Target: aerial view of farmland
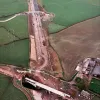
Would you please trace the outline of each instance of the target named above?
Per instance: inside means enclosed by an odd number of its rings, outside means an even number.
[[[100,100],[100,0],[0,0],[0,100]]]
[[[29,44],[28,33],[27,16],[19,16],[9,21],[5,22],[0,22],[0,64],[13,65],[17,65],[23,67],[28,67],[29,57]],[[0,0],[0,20],[4,20],[9,18],[18,13],[25,12],[23,11],[28,11],[28,5],[26,0]],[[27,100],[26,96],[18,89],[14,87],[12,83],[12,79],[9,77],[5,76],[1,74],[0,75],[0,100]]]

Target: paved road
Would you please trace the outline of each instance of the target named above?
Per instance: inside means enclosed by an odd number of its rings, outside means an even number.
[[[29,12],[23,12],[21,13],[15,14],[15,15],[5,20],[0,20],[1,23],[7,22],[17,17],[18,16],[27,14]]]

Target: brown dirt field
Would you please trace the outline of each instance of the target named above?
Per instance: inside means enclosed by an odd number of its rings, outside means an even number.
[[[60,32],[55,34],[51,34],[49,38],[50,42],[52,46],[58,54],[60,58],[61,62],[65,72],[65,79],[69,79],[73,74],[74,72],[75,74],[75,69],[78,63],[79,62],[85,58],[88,57],[100,57],[100,16],[92,19],[90,19],[88,20],[77,24],[70,27]]]
[[[35,44],[34,33],[33,35],[34,31],[33,29],[32,25],[33,27],[32,22],[32,14],[29,14],[28,17],[28,28],[30,41],[30,67],[33,67],[36,63],[36,53]]]
[[[28,28],[30,35],[33,35],[34,31],[32,25],[33,27],[32,22],[32,14],[29,14],[28,17],[28,26],[29,30]]]
[[[53,66],[52,65],[53,73],[56,73],[56,77],[63,77],[63,73],[62,75],[63,71],[60,63],[58,56],[54,50],[53,51],[52,47],[49,47],[49,51],[51,58],[51,62]]]

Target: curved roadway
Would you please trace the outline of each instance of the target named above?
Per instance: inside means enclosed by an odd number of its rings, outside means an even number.
[[[0,22],[7,22],[11,20],[20,15],[22,14],[15,14],[15,15],[5,20],[1,20]]]

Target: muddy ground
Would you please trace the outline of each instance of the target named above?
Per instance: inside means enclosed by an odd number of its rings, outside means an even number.
[[[74,72],[75,74],[75,69],[78,63],[79,62],[85,58],[88,57],[100,57],[100,17],[95,17],[97,18],[90,19],[86,21],[79,23],[68,28],[58,33],[52,34],[51,34],[49,38],[50,38],[50,42],[52,46],[57,52],[60,58],[65,74],[65,79],[69,79],[73,74]]]

